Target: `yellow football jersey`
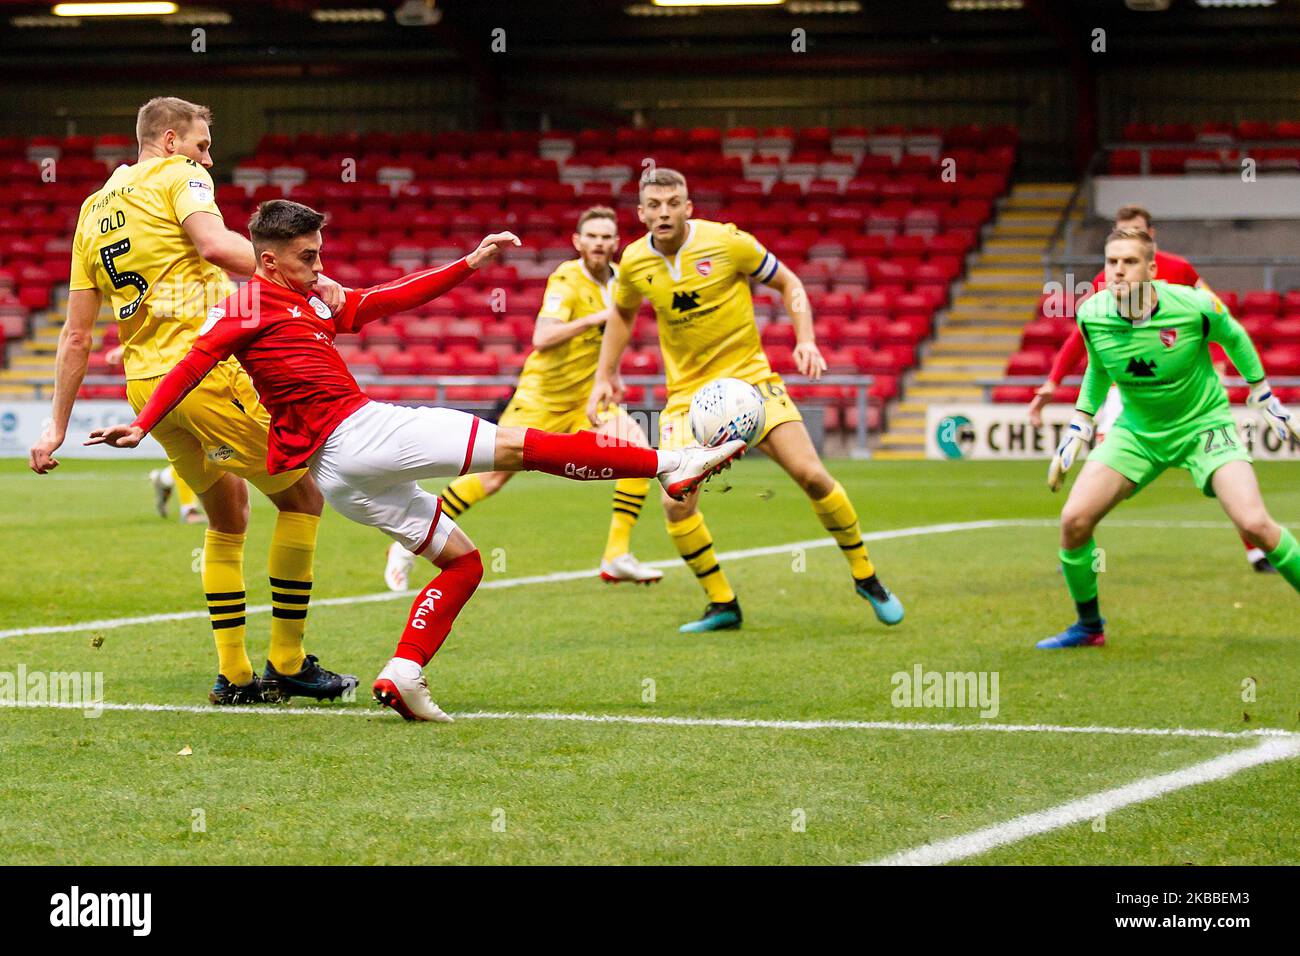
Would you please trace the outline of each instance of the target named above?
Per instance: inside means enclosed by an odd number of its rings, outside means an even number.
[[[636,309],[647,298],[655,310],[669,394],[692,393],[713,378],[732,377],[757,381],[772,375],[756,326],[748,280],[769,281],[776,273],[780,262],[751,235],[730,224],[696,219],[688,220],[686,240],[671,260],[656,249],[649,234],[631,243],[621,257],[615,300],[619,308]]]
[[[547,350],[535,350],[527,357],[517,388],[551,411],[563,411],[586,405],[599,359],[603,328],[595,327],[584,331],[566,342]],[[614,269],[609,280],[603,284],[593,277],[580,258],[562,263],[549,277],[538,318],[568,322],[586,317],[610,307],[618,272]]]
[[[181,223],[195,211],[219,215],[212,178],[205,168],[184,156],[171,156],[120,167],[82,205],[75,234],[70,279],[70,290],[101,289],[118,322],[126,379],[152,378],[166,373],[189,351],[209,310],[234,290],[223,269],[202,259]]]

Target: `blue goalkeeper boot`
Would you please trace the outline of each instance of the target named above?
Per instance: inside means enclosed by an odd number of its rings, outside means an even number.
[[[331,700],[344,695],[350,695],[358,685],[358,679],[355,675],[334,673],[321,667],[315,655],[306,655],[303,667],[294,675],[280,674],[268,660],[261,681],[266,700],[273,702],[287,701],[292,697],[306,697],[321,700]]]
[[[878,620],[887,625],[895,625],[901,622],[904,616],[904,608],[898,598],[874,575],[864,579],[855,579],[855,591],[870,603]]]
[[[235,684],[223,675],[219,674],[208,696],[210,703],[222,706],[238,706],[265,702],[264,689],[262,682],[255,674],[249,682],[243,685]]]
[[[706,608],[703,616],[698,620],[686,623],[679,628],[679,633],[697,633],[721,630],[739,629],[742,622],[742,613],[737,599],[730,602],[722,603],[710,603]]]
[[[1063,648],[1103,646],[1105,643],[1104,618],[1097,627],[1087,627],[1077,621],[1064,631],[1054,636],[1042,640],[1036,643],[1036,649],[1059,649]]]

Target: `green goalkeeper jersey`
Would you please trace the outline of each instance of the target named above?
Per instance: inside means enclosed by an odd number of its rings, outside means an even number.
[[[1155,281],[1157,305],[1148,319],[1132,321],[1119,315],[1113,293],[1103,290],[1080,305],[1075,318],[1083,331],[1089,360],[1077,406],[1081,410],[1094,415],[1101,406],[1111,383],[1118,387],[1125,407],[1116,424],[1155,439],[1184,435],[1194,424],[1213,419],[1230,420],[1229,400],[1210,359],[1208,342],[1219,342],[1243,378],[1252,384],[1266,377],[1261,362],[1248,334],[1217,297],[1207,291]]]

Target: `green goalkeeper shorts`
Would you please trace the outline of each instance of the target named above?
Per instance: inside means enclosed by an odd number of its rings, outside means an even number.
[[[1224,464],[1231,461],[1253,461],[1239,441],[1235,422],[1230,418],[1204,422],[1176,437],[1155,439],[1141,434],[1119,425],[1113,426],[1099,445],[1090,452],[1088,460],[1101,462],[1136,484],[1134,495],[1170,467],[1180,467],[1190,472],[1196,485],[1206,496],[1215,497],[1211,482],[1213,474]]]

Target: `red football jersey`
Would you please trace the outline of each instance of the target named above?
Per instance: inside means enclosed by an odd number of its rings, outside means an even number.
[[[334,317],[319,296],[307,296],[258,276],[209,312],[208,321],[188,355],[163,379],[134,423],[148,432],[219,362],[234,354],[249,375],[271,417],[267,464],[270,475],[302,467],[341,422],[371,399],[362,392],[333,344],[337,334],[357,331],[366,322],[413,308],[439,295],[463,280],[472,271],[464,259],[445,267],[414,273],[385,284],[362,290],[347,290],[344,308]]]

